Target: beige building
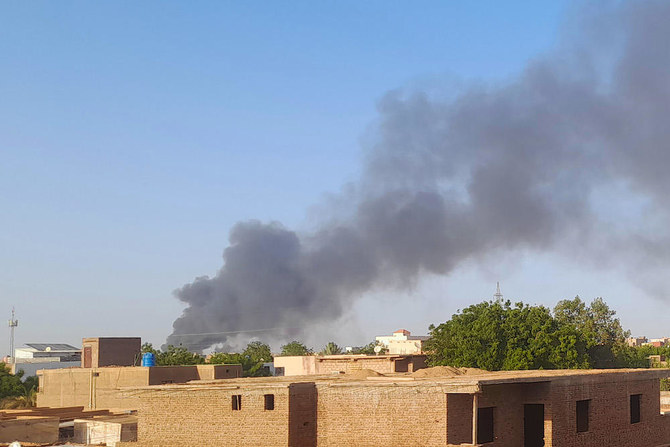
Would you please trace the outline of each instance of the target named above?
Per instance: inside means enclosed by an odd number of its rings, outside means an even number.
[[[350,355],[275,356],[274,361],[275,376],[294,376],[345,373],[349,373],[366,369],[375,371],[381,374],[399,372],[412,372],[426,367],[426,355],[374,355],[352,354]]]
[[[660,379],[670,375],[670,371],[657,369],[602,370],[514,371],[489,373],[484,371],[459,371],[456,375],[442,374],[440,367],[411,374],[391,374],[387,376],[336,375],[295,378],[284,377],[254,378],[137,388],[127,391],[138,399],[138,443],[121,443],[127,447],[185,446],[214,447],[225,446],[350,447],[422,447],[455,446],[527,447],[667,447],[670,443],[670,417],[660,410]]]
[[[423,354],[424,352],[423,346],[425,341],[430,338],[427,336],[412,336],[409,330],[399,329],[390,336],[377,336],[376,341],[387,348],[389,354]]]

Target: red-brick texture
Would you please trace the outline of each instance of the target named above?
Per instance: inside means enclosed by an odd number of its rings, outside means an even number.
[[[317,384],[318,394],[318,425],[317,434],[319,447],[352,446],[360,447],[397,446],[409,447],[414,446],[418,447],[443,446],[447,445],[446,393],[439,387],[417,383],[415,386],[396,386],[391,383],[374,385],[367,383],[363,386],[352,383],[347,384]]]
[[[660,384],[658,380],[635,380],[634,376],[623,373],[597,377],[586,377],[578,382],[567,379],[552,384],[551,393],[553,420],[553,447],[619,446],[634,447],[645,447],[665,445],[670,442],[670,418],[660,414]],[[589,412],[589,431],[582,433],[576,433],[576,401],[590,399]],[[630,407],[629,398],[631,394],[641,394],[641,419],[639,423],[631,424],[629,411]]]
[[[139,394],[138,425],[138,444],[129,444],[137,446],[244,446],[289,446],[289,387],[284,383],[281,387],[257,387],[242,389],[234,387],[211,387],[204,385],[193,387],[186,386],[162,387],[152,390],[142,390],[133,392]],[[274,410],[264,410],[264,394],[274,394]],[[232,395],[241,395],[241,410],[232,410]]]

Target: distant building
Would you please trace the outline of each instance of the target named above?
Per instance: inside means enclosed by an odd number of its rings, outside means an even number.
[[[388,354],[422,354],[424,351],[423,346],[425,341],[430,338],[427,336],[412,336],[409,330],[399,329],[390,336],[377,336],[376,341],[386,347],[388,351]]]
[[[649,344],[655,347],[661,347],[666,346],[670,343],[670,338],[666,337],[661,337],[663,338],[659,338],[651,339],[649,340]]]
[[[24,347],[16,348],[14,354],[17,361],[20,359],[34,359],[57,358],[61,361],[81,361],[81,349],[68,344],[54,343],[27,343]]]
[[[648,339],[643,336],[639,336],[641,337],[630,337],[626,339],[628,346],[633,347],[638,347],[648,343]]]
[[[293,376],[347,373],[351,373],[365,369],[375,371],[381,374],[399,372],[412,372],[426,367],[426,355],[406,355],[394,354],[380,355],[346,354],[344,355],[329,355],[321,356],[317,355],[305,356],[275,356],[274,361],[274,375],[281,376]]]
[[[68,344],[56,343],[27,343],[24,347],[16,348],[14,352],[14,362],[9,365],[12,373],[15,374],[19,371],[24,371],[24,377],[33,376],[39,370],[66,368],[80,365],[81,359],[81,349]]]

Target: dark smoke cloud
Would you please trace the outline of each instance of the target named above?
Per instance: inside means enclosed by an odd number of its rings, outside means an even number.
[[[361,294],[378,286],[406,287],[416,282],[424,273],[447,274],[461,263],[503,250],[560,251],[596,264],[612,264],[612,258],[650,293],[667,293],[656,279],[668,271],[670,174],[670,49],[670,3],[650,1],[618,4],[596,15],[580,15],[581,31],[572,31],[577,40],[556,53],[532,60],[518,78],[498,86],[475,85],[448,100],[434,98],[420,91],[389,93],[380,101],[376,143],[367,149],[364,174],[347,195],[351,210],[309,234],[297,234],[278,223],[240,222],[232,229],[222,268],[214,278],[202,277],[176,291],[176,296],[188,305],[167,342],[199,348],[232,342],[236,331],[276,328],[304,328],[307,324],[337,319]],[[639,218],[616,221],[616,212],[640,212]],[[182,333],[211,335],[179,337]],[[240,337],[249,339],[254,334],[246,332]],[[614,198],[608,191],[621,191]]]

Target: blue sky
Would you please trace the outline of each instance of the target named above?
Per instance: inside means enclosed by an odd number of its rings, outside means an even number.
[[[160,345],[183,308],[171,292],[199,275],[213,275],[220,267],[229,229],[236,221],[254,218],[300,228],[309,227],[308,210],[355,178],[360,170],[361,141],[376,119],[376,102],[389,90],[411,86],[448,88],[463,81],[501,82],[520,71],[528,60],[557,46],[562,22],[573,3],[520,1],[433,2],[355,1],[327,2],[35,2],[0,2],[0,313],[16,306],[20,321],[17,342],[79,342],[82,337],[101,335],[138,335]],[[491,295],[499,279],[507,295],[550,305],[578,293],[588,300],[602,294],[633,332],[662,332],[631,315],[631,296],[640,292],[611,272],[585,272],[547,254],[539,258],[461,267],[447,278],[429,278],[410,292],[394,295],[400,301],[408,294],[421,297],[414,312],[394,311],[388,297],[372,295],[359,302],[343,323],[351,331],[338,342],[363,344],[375,335],[404,327],[422,334],[430,323],[442,322],[457,309]],[[363,316],[382,306],[386,309],[377,321],[362,324]],[[652,311],[659,304],[639,297]]]

